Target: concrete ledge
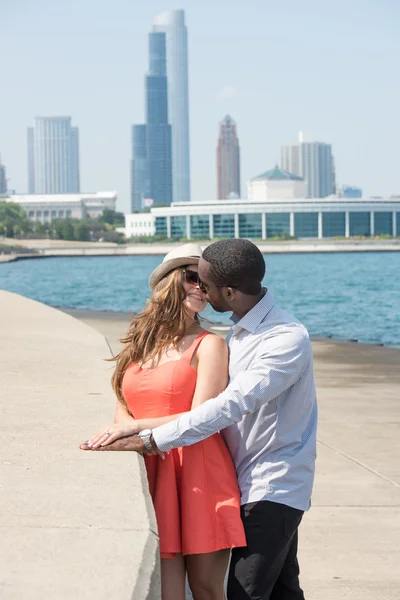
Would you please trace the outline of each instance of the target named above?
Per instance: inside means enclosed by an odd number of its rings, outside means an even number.
[[[68,315],[18,295],[1,291],[0,296],[1,338],[1,380],[2,442],[0,450],[0,477],[1,485],[0,524],[2,539],[0,554],[0,597],[4,600],[82,599],[155,600],[160,597],[157,529],[142,459],[132,453],[82,453],[77,445],[102,426],[112,421],[115,400],[109,383],[113,365],[102,360],[111,354],[104,337],[97,331]]]

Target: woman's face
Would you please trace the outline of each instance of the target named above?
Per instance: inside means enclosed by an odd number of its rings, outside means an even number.
[[[200,291],[198,277],[195,276],[198,274],[198,265],[190,265],[183,270],[183,287],[186,293],[186,297],[184,301],[184,304],[189,313],[198,313],[204,310],[207,304],[207,301],[204,293]]]

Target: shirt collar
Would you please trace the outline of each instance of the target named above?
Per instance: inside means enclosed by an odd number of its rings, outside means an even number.
[[[244,329],[251,333],[255,333],[260,324],[273,307],[275,303],[273,295],[267,289],[265,294],[257,304],[247,313],[240,319],[234,312],[230,318],[233,321],[235,329],[240,328]]]

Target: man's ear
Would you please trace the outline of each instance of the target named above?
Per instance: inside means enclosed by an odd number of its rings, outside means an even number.
[[[226,294],[227,300],[229,300],[231,301],[234,297],[235,290],[233,288],[229,287],[227,287],[226,290]]]

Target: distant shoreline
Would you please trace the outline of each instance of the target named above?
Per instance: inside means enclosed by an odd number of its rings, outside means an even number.
[[[98,257],[119,256],[163,256],[175,247],[180,246],[181,242],[139,244],[134,244],[123,246],[115,244],[100,245],[95,242],[67,242],[60,240],[13,240],[14,244],[28,248],[33,252],[27,253],[0,254],[0,263],[10,262],[18,260],[40,258],[69,257],[87,257],[94,256]],[[300,240],[261,242],[255,242],[262,253],[267,254],[301,254],[324,253],[385,252],[395,252],[400,251],[400,238],[391,240]],[[210,244],[210,240],[191,240],[204,247]]]

